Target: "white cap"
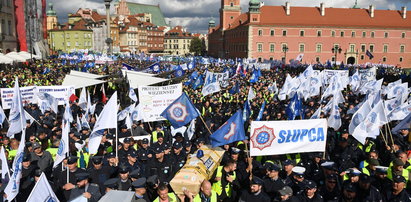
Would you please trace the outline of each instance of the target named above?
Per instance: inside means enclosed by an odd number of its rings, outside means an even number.
[[[292,170],[292,171],[298,175],[304,175],[304,174],[306,170],[306,168],[299,166],[295,166],[297,167],[293,167]]]

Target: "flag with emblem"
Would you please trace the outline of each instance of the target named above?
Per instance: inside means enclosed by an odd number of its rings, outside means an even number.
[[[0,124],[2,125],[6,117],[6,116],[2,107],[0,105]]]
[[[22,101],[20,89],[19,90],[18,78],[16,78],[15,83],[15,85],[13,91],[12,103],[9,116],[9,124],[10,124],[9,128],[7,132],[7,136],[10,137],[15,134],[21,132],[26,126],[26,119],[24,115],[23,116],[24,111]]]
[[[167,107],[160,115],[170,121],[171,125],[176,128],[178,128],[187,124],[200,115],[196,109],[194,105],[186,94],[186,93],[183,92],[183,94]]]
[[[38,180],[33,189],[26,202],[38,202],[42,201],[53,202],[59,202],[59,201],[52,188],[51,187],[47,178],[43,172],[40,176],[39,180]]]
[[[232,143],[232,142],[241,141],[247,138],[245,136],[243,117],[242,116],[243,113],[242,110],[239,110],[216,131],[210,136],[211,140],[212,147],[216,147]]]
[[[130,99],[134,101],[135,102],[137,102],[138,101],[137,96],[133,88],[129,88],[129,95]]]

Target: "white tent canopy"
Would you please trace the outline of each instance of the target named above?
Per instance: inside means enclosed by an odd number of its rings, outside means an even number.
[[[107,76],[105,75],[100,75],[88,73],[72,70],[70,71],[70,75],[74,76],[87,78],[90,79],[97,79],[102,78]]]
[[[27,59],[26,58],[19,55],[15,52],[11,52],[5,55],[5,56],[13,60],[13,61],[20,62],[25,62]]]
[[[73,75],[66,75],[66,76],[63,81],[62,86],[69,86],[71,85],[75,87],[75,89],[96,85],[104,83],[106,83],[106,81],[94,79],[90,79],[85,77]]]
[[[145,76],[149,76],[153,77],[157,74],[144,73],[144,72],[131,71],[127,70],[122,70],[123,75],[125,75],[126,71],[128,75],[129,74],[131,74],[129,73]]]
[[[127,72],[127,76],[130,84],[130,87],[134,89],[139,87],[137,86],[146,86],[155,84],[160,83],[166,81],[168,81],[168,79],[166,79],[155,77],[145,75],[141,75],[141,73],[139,72],[124,70],[123,74],[125,75],[125,72]]]
[[[0,64],[12,64],[13,63],[13,59],[10,58],[5,56],[6,55],[4,55],[0,53]]]
[[[35,58],[36,59],[41,59],[41,57],[37,55],[33,54],[31,54],[25,51],[20,51],[22,52],[18,52],[18,56],[19,55],[26,58],[27,59]]]

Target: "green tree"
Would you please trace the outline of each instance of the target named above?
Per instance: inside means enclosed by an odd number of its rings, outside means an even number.
[[[190,52],[197,56],[202,54],[203,49],[204,49],[202,40],[197,37],[194,37],[191,41],[189,51],[190,49]]]

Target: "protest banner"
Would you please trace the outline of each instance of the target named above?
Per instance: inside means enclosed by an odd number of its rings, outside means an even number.
[[[274,155],[294,153],[313,152],[324,152],[325,150],[327,133],[327,123],[326,119],[312,119],[310,120],[277,121],[254,121],[251,123],[250,152],[251,156],[259,156]]]
[[[159,115],[175,100],[182,95],[182,84],[177,84],[165,86],[138,86],[138,93],[140,104],[140,108],[141,112],[144,122],[149,122],[156,121],[165,120],[165,118]]]

